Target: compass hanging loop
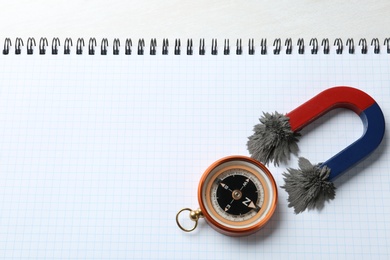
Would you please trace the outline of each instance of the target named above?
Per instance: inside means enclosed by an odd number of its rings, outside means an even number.
[[[203,218],[203,214],[200,209],[194,210],[193,210],[189,208],[183,208],[177,213],[176,218],[176,222],[179,228],[184,231],[187,232],[191,232],[197,228],[199,218]],[[189,218],[196,223],[194,225],[191,229],[188,229],[184,227],[180,224],[179,217],[179,215],[184,211],[189,211]]]

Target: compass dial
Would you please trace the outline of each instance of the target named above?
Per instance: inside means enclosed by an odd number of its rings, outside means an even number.
[[[211,192],[211,201],[218,214],[223,216],[232,221],[241,221],[246,220],[252,217],[261,210],[261,208],[264,202],[264,188],[260,181],[252,176],[250,172],[246,170],[238,168],[233,168],[222,173],[214,182],[211,189],[216,192]]]
[[[250,158],[242,156],[233,156],[219,160],[207,169],[202,178],[199,187],[198,198],[200,203],[200,207],[206,219],[212,227],[223,233],[231,235],[246,235],[255,232],[267,222],[275,210],[277,198],[277,191],[275,182],[272,176],[266,167],[260,163]]]

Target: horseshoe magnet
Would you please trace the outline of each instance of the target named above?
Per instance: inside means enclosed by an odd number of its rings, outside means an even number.
[[[289,193],[289,207],[294,207],[295,213],[300,213],[306,209],[321,207],[324,201],[335,198],[335,188],[332,181],[349,168],[367,156],[378,147],[383,138],[385,129],[385,122],[383,114],[379,106],[374,99],[364,92],[354,88],[341,86],[327,89],[300,106],[285,115],[275,112],[274,114],[264,113],[260,120],[261,124],[255,125],[253,135],[249,137],[247,145],[252,157],[266,164],[273,160],[276,166],[281,162],[286,162],[290,157],[290,153],[297,154],[298,150],[297,144],[300,130],[304,127],[334,108],[347,108],[359,115],[363,123],[364,129],[363,135],[359,139],[323,163],[314,165],[304,158],[299,158],[299,169],[288,169],[288,173],[284,173],[285,184],[283,188]]]

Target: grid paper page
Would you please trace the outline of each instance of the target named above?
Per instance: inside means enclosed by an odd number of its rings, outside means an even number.
[[[2,55],[0,61],[0,258],[5,259],[244,259],[388,259],[390,255],[390,157],[387,131],[381,145],[374,153],[336,180],[337,196],[321,210],[307,211],[296,216],[287,205],[287,193],[280,187],[277,209],[269,223],[257,233],[248,237],[234,238],[220,234],[201,220],[195,232],[185,234],[176,226],[175,215],[183,207],[197,208],[197,186],[203,171],[213,162],[227,155],[247,155],[246,142],[263,111],[287,113],[326,88],[341,85],[353,86],[370,94],[382,108],[386,121],[390,123],[390,55],[370,53],[366,55],[357,54],[281,55],[204,56],[168,55],[145,56],[31,55]],[[362,135],[363,128],[360,120],[352,111],[337,109],[327,114],[304,129],[300,141],[300,154],[315,163],[326,160]],[[268,165],[279,187],[284,184],[282,174],[288,167],[297,167],[297,157],[292,157],[289,163],[276,167]]]

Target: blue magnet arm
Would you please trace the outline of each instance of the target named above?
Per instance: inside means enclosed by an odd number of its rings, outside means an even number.
[[[364,132],[362,136],[356,141],[322,164],[320,167],[325,165],[331,169],[329,180],[333,180],[342,174],[342,173],[367,156],[377,148],[381,142],[383,138],[385,130],[385,122],[383,114],[380,108],[377,103],[374,103],[359,114],[364,126]]]

